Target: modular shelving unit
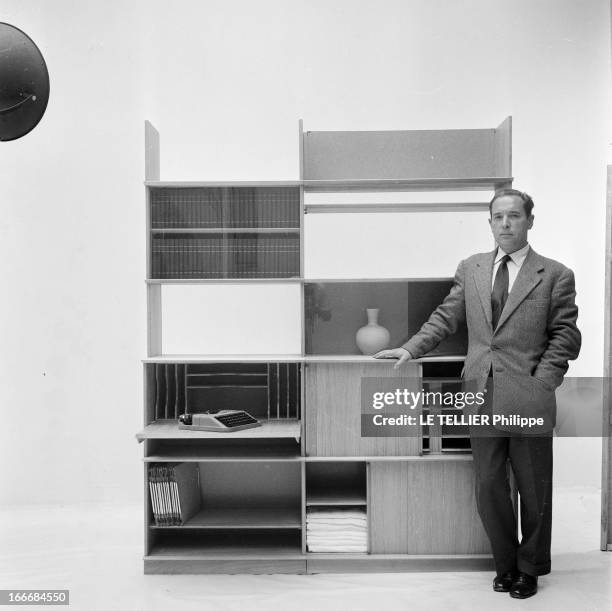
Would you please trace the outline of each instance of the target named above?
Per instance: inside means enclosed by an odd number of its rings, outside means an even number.
[[[415,332],[448,291],[451,277],[337,277],[309,273],[309,253],[304,250],[307,214],[407,213],[438,214],[486,210],[486,198],[447,202],[402,201],[402,193],[480,192],[511,185],[511,118],[494,129],[363,132],[304,132],[300,121],[300,179],[295,181],[263,182],[161,182],[159,175],[159,135],[150,123],[145,122],[146,168],[148,352],[144,365],[144,427],[137,437],[144,445],[145,509],[145,573],[298,573],[336,571],[393,571],[485,568],[492,565],[489,545],[476,512],[468,434],[462,427],[425,427],[414,437],[365,437],[361,435],[361,380],[366,377],[410,379],[427,388],[442,390],[461,374],[466,344],[465,331],[449,339],[430,355],[395,371],[389,362],[359,354],[354,338],[366,307],[380,307],[393,345],[399,345]],[[194,289],[240,285],[247,290],[289,285],[299,289],[300,349],[290,354],[165,354],[163,347],[164,311],[161,292],[169,285],[189,285]],[[199,510],[180,526],[156,525],[149,495],[149,465],[194,462],[198,465]],[[358,552],[310,552],[307,526],[309,513],[336,508],[339,514],[365,516],[365,550]],[[244,409],[260,420],[263,426],[226,434],[179,430],[175,422],[180,414],[229,408]],[[230,312],[227,320],[216,320],[217,328],[233,324]]]

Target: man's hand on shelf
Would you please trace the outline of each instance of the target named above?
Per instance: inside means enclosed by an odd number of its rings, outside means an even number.
[[[373,355],[374,358],[381,359],[398,359],[397,363],[394,365],[394,369],[398,369],[401,365],[408,361],[412,359],[410,352],[401,347],[399,348],[382,350]]]

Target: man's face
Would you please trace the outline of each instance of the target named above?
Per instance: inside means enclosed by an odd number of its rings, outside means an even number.
[[[489,223],[496,242],[501,249],[510,254],[524,247],[527,243],[527,235],[533,224],[534,215],[527,216],[525,212],[523,203],[520,198],[512,195],[507,195],[496,199],[492,205],[491,216]]]

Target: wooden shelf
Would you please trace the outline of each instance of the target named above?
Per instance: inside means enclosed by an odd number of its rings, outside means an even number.
[[[243,438],[247,439],[266,438],[293,438],[299,441],[300,435],[300,422],[295,420],[262,422],[262,426],[228,433],[201,431],[191,431],[178,428],[176,421],[160,421],[149,424],[135,436],[140,441],[151,439],[232,439]]]
[[[472,461],[472,454],[466,455],[460,452],[455,456],[451,456],[440,454],[431,454],[425,453],[421,455],[407,456],[389,456],[368,456],[364,455],[360,456],[307,456],[302,459],[306,462],[337,462],[341,461],[376,462],[382,461],[383,462],[426,462],[431,461],[435,462],[453,460],[468,461]]]
[[[438,190],[442,191],[479,190],[492,191],[509,185],[513,182],[513,177],[475,177],[471,178],[436,178],[414,179],[357,179],[303,180],[305,190],[313,192],[359,191],[403,191]]]
[[[158,455],[151,455],[144,458],[144,462],[206,462],[210,461],[217,462],[273,462],[277,461],[288,462],[299,461],[300,457],[298,453],[285,450],[277,450],[271,449],[266,451],[247,449],[240,450],[233,448],[229,448],[222,450],[215,448],[208,449],[204,448],[193,449],[172,450],[168,450]]]
[[[198,363],[294,363],[303,361],[303,357],[297,354],[287,355],[274,354],[258,355],[177,355],[169,354],[165,355],[152,356],[142,360],[143,363],[183,363],[187,364]]]
[[[421,282],[444,281],[452,281],[452,278],[438,277],[433,278],[429,277],[417,278],[305,278],[297,276],[292,276],[288,277],[264,278],[213,278],[191,279],[182,278],[164,279],[145,279],[145,283],[153,285],[158,284],[267,284],[276,284],[297,283],[301,284],[318,283],[361,283],[365,282],[374,283],[410,282],[415,283]]]
[[[345,204],[329,203],[305,204],[304,211],[306,214],[329,213],[393,213],[444,212],[459,212],[488,211],[489,202],[457,202],[455,203],[359,203]]]
[[[223,544],[205,546],[181,542],[174,544],[164,544],[154,545],[149,554],[144,557],[144,561],[164,557],[175,560],[190,559],[207,559],[214,560],[220,558],[237,560],[268,559],[272,560],[280,557],[284,559],[304,559],[299,546],[290,544],[282,545],[264,545],[248,547],[229,547]]]
[[[394,359],[377,359],[367,355],[272,355],[166,355],[152,356],[142,360],[143,363],[218,363],[294,363],[298,362],[309,363],[331,363],[335,362],[342,363],[392,363]],[[447,362],[465,361],[465,355],[440,355],[438,356],[424,357],[408,361],[412,363]]]
[[[153,524],[149,528],[159,530],[196,529],[302,529],[300,507],[214,507],[212,508],[204,508],[184,524],[175,526],[157,526]]]
[[[222,187],[226,187],[230,188],[234,187],[298,187],[302,185],[304,181],[294,180],[277,180],[263,181],[259,180],[247,181],[171,181],[147,180],[143,182],[145,186],[151,188],[202,188],[211,187],[215,188]]]
[[[151,233],[156,234],[160,233],[169,234],[300,234],[300,228],[290,227],[246,227],[237,228],[221,227],[219,228],[152,228]]]
[[[145,279],[146,284],[155,285],[177,285],[200,284],[214,284],[218,285],[227,284],[275,284],[300,283],[304,281],[296,275],[289,277],[265,278],[221,278],[217,279],[213,278],[195,279]]]
[[[493,190],[512,183],[514,177],[506,176],[490,177],[452,178],[374,179],[348,179],[314,180],[272,181],[145,181],[144,185],[149,188],[190,188],[275,187],[303,187],[309,191],[330,192],[339,191],[364,190],[379,191],[383,190],[408,191],[431,190]]]
[[[333,492],[326,491],[328,492],[311,492],[307,493],[306,504],[308,506],[363,506],[367,504],[367,500],[366,495],[348,491],[344,492],[339,491]]]
[[[395,359],[375,359],[374,357],[366,355],[306,355],[302,360],[307,363],[370,363],[389,364],[395,362]],[[408,361],[409,363],[432,362],[443,362],[464,361],[466,356],[458,355],[439,355],[441,356],[424,357]]]
[[[427,283],[437,281],[444,281],[453,282],[453,277],[423,277],[417,278],[395,277],[388,278],[303,278],[304,283],[316,283],[349,284],[370,283],[374,284],[381,283]]]
[[[300,541],[301,537],[299,531],[284,529],[267,529],[246,531],[237,529],[231,529],[225,532],[205,529],[195,532],[180,528],[173,529],[155,529],[156,539],[147,557],[152,558],[158,558],[162,556],[175,556],[179,558],[210,558],[216,556],[239,558],[271,558],[276,556],[302,558]]]
[[[221,452],[217,450],[209,452],[167,452],[157,455],[151,455],[144,458],[144,462],[273,462],[277,461],[284,462],[336,462],[340,461],[375,462],[437,462],[458,460],[459,461],[472,461],[472,454],[458,449],[443,450],[444,453],[434,454],[425,453],[421,455],[407,456],[338,456],[331,457],[317,456],[302,457],[294,453],[287,452],[281,453],[260,454],[248,451],[240,452]]]

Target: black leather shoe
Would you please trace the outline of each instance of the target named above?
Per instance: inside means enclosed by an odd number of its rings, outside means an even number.
[[[509,592],[511,588],[513,583],[517,578],[518,573],[514,572],[507,572],[502,574],[495,577],[493,581],[493,590],[497,592]]]
[[[517,578],[512,583],[510,590],[510,596],[514,598],[523,599],[535,595],[537,592],[537,584],[538,580],[537,576],[533,576],[520,572]]]

